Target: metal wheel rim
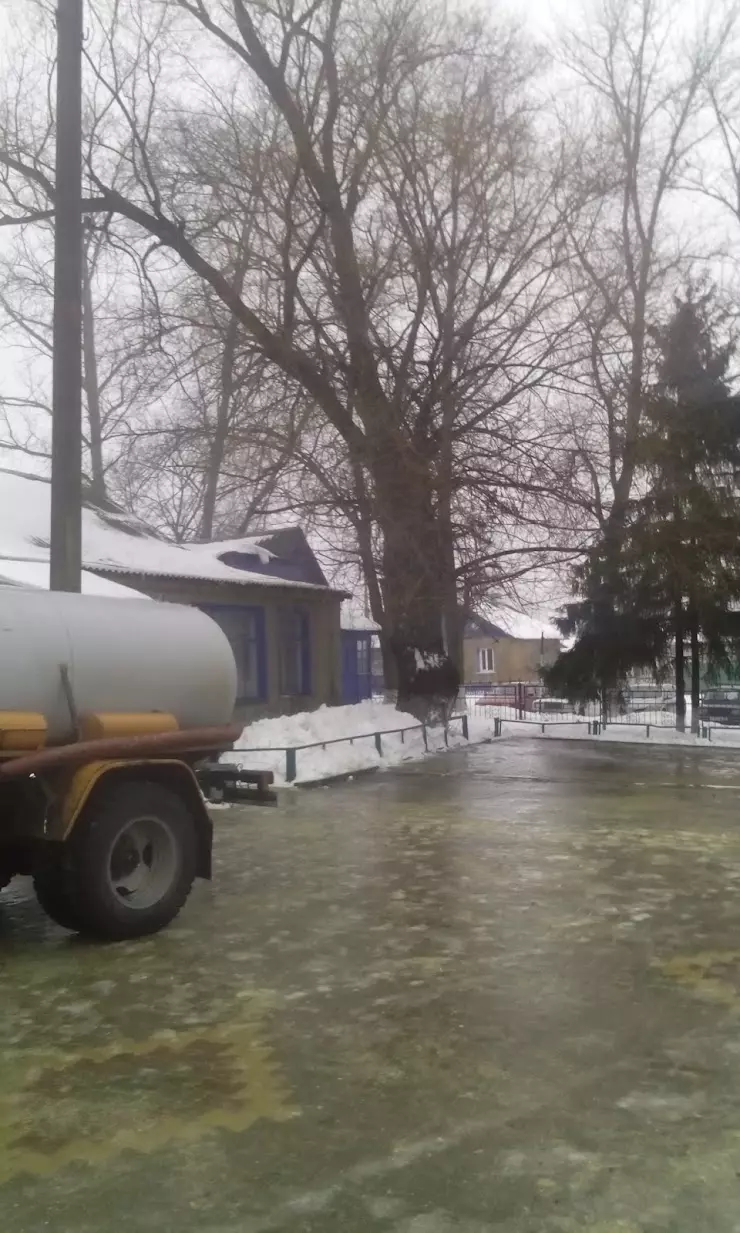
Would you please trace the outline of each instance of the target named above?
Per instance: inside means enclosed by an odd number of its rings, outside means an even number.
[[[157,817],[143,816],[130,820],[117,836],[110,850],[107,865],[107,873],[110,890],[117,901],[128,909],[138,911],[151,908],[163,898],[175,880],[179,861],[177,845],[172,831],[165,821]]]

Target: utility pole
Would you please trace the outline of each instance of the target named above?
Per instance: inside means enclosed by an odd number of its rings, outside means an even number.
[[[82,378],[81,353],[82,233],[81,192],[81,70],[83,26],[83,0],[57,0],[56,162],[52,430],[50,562],[50,584],[51,590],[80,592],[81,586],[81,485],[82,445],[81,422]]]

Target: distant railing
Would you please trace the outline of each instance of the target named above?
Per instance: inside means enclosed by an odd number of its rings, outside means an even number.
[[[285,758],[285,780],[289,783],[295,782],[297,775],[297,755],[302,752],[319,748],[323,749],[340,744],[352,745],[361,740],[374,740],[375,748],[379,756],[383,755],[382,737],[400,734],[402,745],[405,741],[405,734],[421,730],[425,751],[429,751],[429,738],[428,731],[431,725],[420,723],[400,728],[387,729],[340,738],[335,738],[294,746],[258,747],[234,747],[232,752],[254,754],[282,754]],[[468,716],[464,714],[452,715],[443,729],[444,747],[449,745],[448,727],[450,723],[460,721],[462,737],[469,740]],[[500,735],[500,722],[495,724],[496,735]]]
[[[645,727],[648,737],[652,728],[674,728],[676,720],[675,692],[666,687],[646,685],[629,687],[603,701],[592,701],[574,704],[565,699],[551,697],[542,684],[530,682],[476,682],[463,685],[461,691],[468,705],[501,720],[515,720],[520,723],[537,725],[543,732],[546,726],[562,724],[585,724],[590,734],[598,735],[605,727],[619,725]],[[711,722],[705,716],[699,721],[699,736],[711,740],[713,727],[740,727],[740,707],[736,724],[731,719]],[[687,728],[691,719],[687,714]]]

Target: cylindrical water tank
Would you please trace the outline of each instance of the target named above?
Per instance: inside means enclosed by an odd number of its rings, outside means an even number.
[[[232,720],[236,691],[236,667],[229,642],[215,622],[195,608],[149,600],[105,598],[0,587],[0,710],[40,712],[46,717],[50,744],[74,739],[74,726],[64,682],[65,666],[75,709],[79,715],[96,712],[166,712],[175,715],[181,728],[224,725]]]

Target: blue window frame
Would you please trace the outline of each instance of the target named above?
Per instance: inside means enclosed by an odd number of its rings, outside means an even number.
[[[310,625],[308,612],[297,608],[280,608],[278,616],[279,676],[281,696],[306,696],[311,694],[311,666]]]
[[[264,700],[267,696],[267,677],[265,639],[265,616],[263,608],[232,605],[203,606],[202,610],[218,624],[230,642],[237,666],[237,702]]]
[[[364,677],[370,674],[370,636],[359,636],[357,640],[357,646],[356,650],[357,656],[357,672],[359,677]]]

